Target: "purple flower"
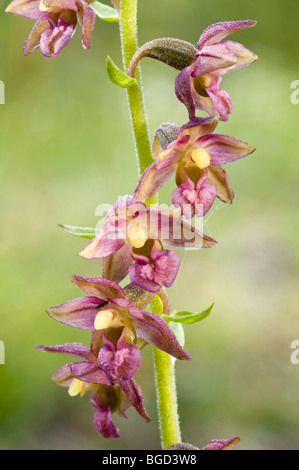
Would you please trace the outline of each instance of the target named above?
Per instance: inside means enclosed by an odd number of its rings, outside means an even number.
[[[257,60],[257,56],[252,52],[240,44],[232,41],[222,41],[225,37],[234,32],[246,28],[256,26],[256,21],[248,20],[246,21],[238,21],[218,23],[210,26],[203,32],[199,39],[197,46],[197,52],[194,63],[184,69],[177,77],[175,91],[179,100],[185,104],[188,110],[190,120],[195,119],[195,109],[204,110],[212,116],[219,114],[221,120],[226,121],[229,115],[232,111],[231,99],[225,90],[220,89],[223,75],[252,63]]]
[[[36,350],[66,354],[81,360],[80,361],[64,365],[52,376],[52,380],[57,384],[63,387],[68,387],[69,395],[73,397],[77,395],[83,396],[88,392],[92,392],[91,399],[91,404],[96,407],[97,411],[94,415],[94,424],[98,431],[106,438],[114,438],[119,437],[118,431],[112,421],[112,413],[116,412],[126,418],[125,410],[131,406],[147,421],[151,419],[144,407],[142,393],[139,386],[132,378],[140,363],[140,351],[136,346],[125,343],[119,340],[116,347],[111,340],[104,339],[104,345],[100,349],[101,343],[93,339],[91,348],[79,343],[68,343],[63,345],[49,346],[37,346]],[[107,358],[109,347],[113,357]]]
[[[190,123],[182,127],[175,140],[166,146],[157,156],[158,160],[151,165],[143,174],[135,192],[135,197],[140,199],[152,197],[159,188],[159,182],[168,180],[175,175],[177,186],[183,191],[179,191],[174,194],[175,201],[181,208],[181,204],[188,193],[182,194],[185,189],[199,191],[195,197],[199,197],[199,192],[203,191],[200,197],[201,202],[204,206],[204,211],[212,205],[213,191],[209,185],[213,185],[218,198],[225,203],[231,204],[234,196],[229,180],[223,165],[240,159],[254,152],[255,148],[235,138],[218,134],[213,134],[218,122],[216,118],[209,117],[204,119],[197,119],[195,124]],[[194,183],[194,187],[189,183],[181,188],[184,183],[188,182],[188,178]],[[194,201],[195,193],[189,193],[190,198]]]
[[[171,287],[177,275],[180,264],[180,258],[175,252],[168,250],[163,250],[158,240],[151,240],[145,245],[146,250],[132,251],[135,262],[131,267],[129,271],[130,279],[132,283],[145,290],[154,293],[156,293],[160,291],[162,287]]]
[[[80,256],[86,259],[97,259],[104,258],[104,276],[116,282],[120,282],[128,273],[135,260],[131,256],[132,250],[139,249],[145,246],[146,242],[151,239],[159,239],[164,245],[182,247],[190,245],[197,247],[208,247],[213,246],[216,242],[185,222],[181,221],[181,210],[172,211],[155,208],[147,208],[144,202],[139,201],[134,197],[127,197],[120,200],[107,215],[106,220],[107,224],[91,242],[80,252]],[[147,180],[144,183],[147,189],[144,190],[143,183],[139,184],[135,192],[143,191],[144,196],[148,190],[152,193],[153,189],[149,185],[151,182]]]
[[[190,355],[183,350],[171,329],[165,321],[157,315],[137,308],[133,301],[130,301],[125,298],[125,291],[115,283],[102,278],[85,278],[73,275],[72,279],[74,283],[88,294],[87,296],[74,299],[55,307],[49,308],[47,311],[50,317],[64,324],[77,328],[88,330],[101,330],[126,328],[126,334],[134,338],[141,338],[145,341],[168,353],[179,359],[190,359]]]
[[[82,40],[82,45],[84,49],[89,49],[91,34],[95,24],[95,13],[85,0],[13,0],[6,9],[5,11],[12,14],[36,21],[29,37],[25,42],[24,49],[24,55],[28,55],[39,47],[44,57],[49,58],[57,56],[68,43],[73,36],[78,22],[81,26],[83,31]]]
[[[205,172],[195,183],[186,175],[186,181],[173,190],[172,197],[172,202],[175,207],[180,207],[184,216],[188,219],[192,218],[195,214],[198,217],[202,217],[210,210],[217,195],[215,188],[212,184],[207,183],[207,173]]]

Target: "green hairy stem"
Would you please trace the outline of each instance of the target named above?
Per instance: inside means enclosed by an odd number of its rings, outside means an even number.
[[[177,399],[174,368],[174,360],[170,355],[154,347],[154,361],[155,377],[159,422],[162,448],[165,449],[172,445],[181,441],[179,421],[177,406]],[[147,121],[145,111],[141,80],[141,73],[138,65],[135,72],[135,77],[138,83],[127,88],[128,104],[131,117],[134,138],[137,156],[136,157],[140,176],[144,171],[154,160],[152,154]],[[137,0],[122,0],[120,7],[120,33],[124,67],[127,72],[132,58],[138,49],[137,34]],[[161,314],[161,303],[152,302],[152,313]],[[157,199],[151,203],[157,203]]]
[[[140,176],[148,166],[154,161],[152,155],[148,127],[144,104],[140,69],[137,68],[135,77],[137,81],[136,85],[127,88],[127,95],[133,130],[135,145],[137,156],[137,163]],[[123,59],[123,63],[126,71],[128,69],[132,58],[138,48],[137,37],[137,0],[122,0],[120,14],[120,31]]]

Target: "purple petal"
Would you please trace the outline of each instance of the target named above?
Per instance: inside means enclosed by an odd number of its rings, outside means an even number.
[[[177,188],[174,189],[172,199],[173,204],[177,207],[181,207],[183,213],[186,218],[190,219],[196,214],[197,217],[203,217],[211,208],[216,197],[216,191],[213,185],[207,183],[206,179],[208,178],[204,175],[196,182],[196,189],[194,189],[195,185],[188,177],[188,180],[193,184],[193,189],[183,189],[187,187],[187,182],[182,184]]]
[[[105,406],[102,402],[98,393],[94,393],[91,397],[91,404],[99,410],[94,414],[93,420],[95,428],[100,432],[104,438],[118,438],[119,436],[117,429],[113,423],[112,419],[111,406]]]
[[[98,360],[89,348],[83,344],[79,343],[67,343],[62,345],[49,346],[45,346],[39,345],[34,348],[37,350],[65,354],[79,359],[84,360],[91,362],[95,362]]]
[[[219,89],[215,90],[211,89],[206,90],[212,102],[214,110],[219,114],[220,118],[220,120],[225,121],[229,120],[228,119],[228,115],[232,113],[232,103],[229,94],[224,90]]]
[[[192,123],[182,127],[178,137],[187,136],[187,134],[190,138],[190,142],[192,143],[199,139],[199,138],[203,136],[212,134],[216,127],[218,123],[218,119],[213,116],[205,118],[199,118],[200,121],[196,120],[196,125],[191,125]]]
[[[59,19],[57,24],[58,25],[45,30],[41,35],[40,42],[40,50],[44,57],[49,58],[57,56],[66,46],[68,44],[75,32],[75,28],[74,24],[70,24],[63,21]]]
[[[101,406],[98,411],[94,414],[93,421],[95,427],[101,434],[104,438],[119,438],[119,433],[112,420],[112,416],[110,408],[108,407]]]
[[[181,158],[183,153],[187,150],[190,139],[190,135],[179,135],[176,141],[169,144],[164,151],[160,153],[160,159],[155,168],[159,171],[165,170],[168,168],[169,174],[173,174],[176,168],[177,164]]]
[[[189,66],[182,70],[182,72],[176,77],[175,84],[175,93],[177,97],[186,107],[189,115],[189,119],[192,120],[195,118],[195,108],[192,93],[191,84],[190,79],[191,81],[191,72],[193,66]]]
[[[103,306],[104,302],[98,298],[94,297],[81,297],[64,303],[58,306],[50,308],[46,311],[50,317],[64,324],[77,328],[85,330],[92,329],[94,324],[94,320],[100,308]]]
[[[149,343],[170,354],[179,359],[191,359],[190,355],[184,351],[177,341],[176,337],[171,329],[163,319],[157,315],[149,312],[144,312],[134,306],[133,302],[130,302],[125,299],[114,299],[113,303],[115,303],[118,307],[127,309],[131,315],[133,324],[138,335],[139,336]]]
[[[68,364],[63,366],[59,369],[57,371],[51,378],[53,382],[60,386],[65,387],[69,387],[74,379],[74,377],[72,373],[70,368],[71,364]]]
[[[4,12],[10,13],[14,15],[23,17],[28,19],[37,20],[43,20],[49,18],[49,12],[42,12],[39,8],[40,0],[13,0],[8,6]]]
[[[180,264],[180,259],[176,253],[168,250],[157,250],[154,243],[151,253],[151,259],[154,264],[150,263],[148,258],[140,255],[136,257],[136,263],[130,268],[130,279],[132,283],[145,290],[155,293],[159,292],[163,286],[170,287],[173,283],[177,275]]]
[[[206,446],[201,449],[204,450],[230,450],[240,441],[240,437],[234,437],[234,438],[227,440],[223,439],[219,440],[218,439],[210,441]]]
[[[86,259],[96,259],[103,258],[110,255],[114,253],[124,246],[125,242],[123,234],[114,224],[109,224],[104,227],[104,229],[78,254],[82,257]]]
[[[227,70],[224,72],[226,73],[237,70],[243,67],[251,64],[257,60],[258,56],[254,53],[245,47],[243,45],[233,41],[223,41],[222,44],[225,45],[226,49],[236,58],[236,64],[231,67]],[[222,70],[221,73],[223,73]]]
[[[129,245],[126,244],[116,252],[104,258],[103,263],[103,277],[109,280],[113,281],[117,283],[121,282],[128,274],[131,266],[134,262],[131,254],[131,250]]]
[[[148,167],[142,175],[135,190],[133,197],[139,201],[146,201],[149,199],[162,189],[162,188],[167,182],[175,173],[175,165],[170,165],[165,168],[158,167],[159,162],[154,162]]]
[[[42,4],[47,8],[51,10],[51,9],[60,10],[72,10],[76,12],[78,12],[79,9],[76,0],[42,0]]]
[[[109,379],[103,370],[96,364],[89,362],[81,362],[77,363],[70,364],[70,369],[73,375],[80,380],[90,383],[98,384],[111,385],[111,383]]]
[[[131,283],[141,288],[142,289],[152,293],[156,293],[160,291],[163,286],[154,281],[153,268],[148,264],[140,264],[136,262],[130,269],[129,276],[130,274],[130,279]]]
[[[78,12],[78,18],[83,30],[82,41],[82,45],[84,49],[89,49],[90,45],[91,35],[95,25],[96,17],[96,16],[94,12],[90,6],[83,0],[81,0],[82,9],[83,10]]]
[[[198,193],[198,197],[196,203],[196,215],[199,217],[206,215],[211,208],[217,195],[215,187],[211,184],[207,183],[207,176],[206,174],[197,181],[196,185],[196,189]]]
[[[197,46],[198,50],[200,50],[204,47],[212,44],[216,44],[227,36],[234,32],[245,28],[252,27],[256,25],[256,21],[250,20],[244,20],[246,21],[241,21],[223,22],[214,24],[205,29],[199,39]]]
[[[202,84],[202,77],[191,78],[192,94],[195,108],[201,110],[206,111],[210,116],[215,117],[217,113],[210,95],[218,93],[218,86],[217,88],[209,86],[210,87],[205,87],[205,80]],[[216,77],[222,79],[220,74],[214,73],[209,75],[210,85],[216,83]]]
[[[151,253],[152,259],[155,259],[155,263],[156,279],[159,278],[161,279],[160,284],[168,288],[171,287],[176,278],[179,269],[180,263],[180,259],[178,255],[174,252],[169,250],[163,250],[163,252],[160,252],[156,258],[156,260]]]
[[[99,363],[110,379],[117,382],[125,380],[130,380],[138,370],[141,363],[141,357],[140,350],[135,345],[126,343],[119,341],[118,342],[116,347],[113,342],[109,340],[104,335],[104,343],[99,353]]]
[[[197,193],[195,189],[195,184],[186,174],[187,180],[172,191],[172,202],[175,207],[180,207],[184,216],[188,219],[194,218],[195,210],[195,204],[197,200]]]
[[[210,165],[221,165],[238,160],[254,152],[255,148],[251,146],[246,143],[229,136],[213,134],[215,135],[204,136],[197,140],[196,145],[197,148],[203,148],[209,153],[211,161]]]
[[[43,21],[37,21],[34,26],[29,36],[25,42],[23,52],[25,56],[31,53],[38,48],[40,44],[40,40],[42,33],[46,30],[50,28],[50,24],[49,21],[45,20]]]
[[[126,380],[128,381],[123,381],[119,382],[119,385],[123,391],[124,391],[127,396],[129,400],[136,410],[140,415],[143,418],[148,422],[150,422],[152,418],[150,417],[144,407],[143,402],[143,398],[141,389],[137,383],[132,380]]]
[[[231,186],[226,172],[221,165],[215,165],[213,166],[209,166],[207,170],[207,181],[214,186],[216,190],[217,196],[221,201],[228,204],[232,204],[234,197],[234,193]]]
[[[226,69],[232,67],[236,64],[237,60],[235,56],[227,50],[224,45],[216,45],[208,46],[204,48],[204,51],[199,54],[195,62],[191,75],[193,77],[197,77],[208,74],[208,73]]]
[[[191,76],[196,77],[207,74],[211,72],[218,72],[222,75],[241,68],[252,63],[258,59],[257,55],[240,44],[233,41],[224,41],[220,43],[207,46],[198,53]]]
[[[72,282],[79,287],[91,297],[96,297],[102,301],[106,301],[111,298],[118,297],[123,297],[124,293],[123,289],[116,283],[108,280],[104,278],[86,278],[76,275],[72,275]]]

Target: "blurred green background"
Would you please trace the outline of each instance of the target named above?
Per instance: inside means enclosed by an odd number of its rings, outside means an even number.
[[[290,363],[291,342],[299,338],[298,281],[298,129],[299,105],[290,104],[291,82],[299,79],[298,58],[298,32],[299,4],[297,0],[250,1],[215,0],[211,3],[194,0],[141,0],[139,8],[139,45],[153,38],[170,36],[196,43],[201,32],[212,23],[229,20],[257,19],[256,28],[235,33],[230,39],[241,42],[259,55],[259,62],[225,77],[222,85],[231,95],[234,111],[228,122],[219,124],[218,131],[246,141],[258,149],[252,156],[226,167],[237,197],[231,207],[217,203],[205,222],[204,231],[218,240],[218,246],[210,250],[180,252],[183,263],[174,287],[168,291],[174,309],[202,310],[215,301],[214,313],[202,323],[186,329],[186,348],[194,359],[188,363],[177,363],[177,381],[183,440],[199,447],[216,438],[242,437],[238,449],[299,449],[299,367]],[[116,87],[106,77],[105,60],[108,53],[120,66],[118,26],[98,21],[92,39],[92,48],[86,52],[81,49],[81,29],[59,57],[46,61],[38,51],[25,59],[22,54],[23,42],[31,30],[32,22],[3,13],[8,2],[1,2],[0,33],[0,78],[6,85],[6,104],[0,107],[1,283],[0,338],[5,344],[5,364],[0,366],[0,449],[159,449],[159,442],[151,348],[144,349],[144,360],[136,379],[144,391],[145,405],[154,419],[147,425],[132,408],[128,412],[128,420],[114,416],[122,438],[107,441],[98,434],[92,423],[93,410],[87,398],[68,398],[67,391],[52,384],[50,377],[66,358],[34,351],[35,344],[57,344],[72,341],[88,342],[89,335],[54,322],[43,312],[46,308],[81,295],[70,281],[71,274],[100,275],[100,263],[85,261],[76,255],[86,243],[58,229],[59,223],[93,227],[98,221],[94,209],[101,203],[113,204],[118,197],[133,192],[138,177],[124,90]],[[161,123],[170,121],[185,124],[187,112],[174,95],[174,79],[178,72],[150,59],[144,59],[142,66],[144,89],[151,135]],[[171,183],[161,195],[161,202],[168,202]]]

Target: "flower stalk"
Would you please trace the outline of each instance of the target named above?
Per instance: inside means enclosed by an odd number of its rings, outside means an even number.
[[[181,441],[179,419],[177,407],[177,396],[175,380],[174,364],[170,355],[154,347],[154,364],[158,414],[160,428],[161,444],[163,449]],[[128,103],[132,124],[137,156],[137,164],[140,176],[154,161],[150,144],[149,133],[144,103],[142,88],[140,66],[134,67],[134,76],[137,80],[137,84],[127,88]],[[122,0],[120,14],[120,34],[123,58],[123,63],[125,70],[129,69],[132,59],[138,50],[137,29],[137,6],[138,0]],[[153,301],[151,305],[153,313],[159,314],[159,307]],[[157,195],[150,199],[152,203],[157,203]]]
[[[135,76],[137,84],[127,88],[127,92],[128,102],[132,125],[135,145],[137,156],[137,164],[140,176],[153,161],[147,121],[144,104],[141,74],[138,66]],[[132,58],[138,49],[137,32],[137,0],[122,0],[120,11],[120,34],[124,69],[128,70]]]

